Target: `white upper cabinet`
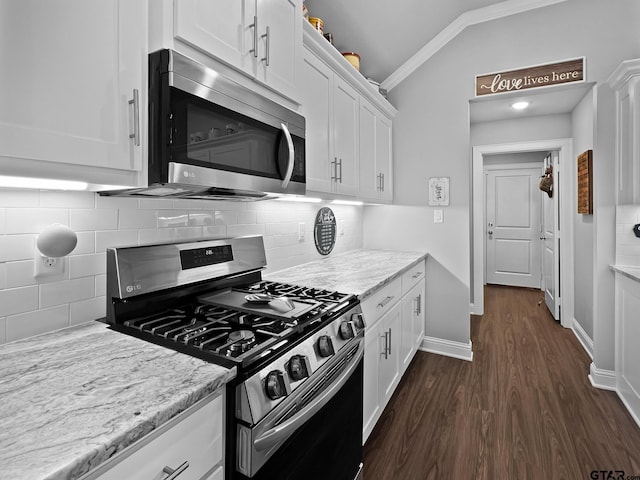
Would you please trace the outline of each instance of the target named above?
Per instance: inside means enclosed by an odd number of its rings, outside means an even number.
[[[365,200],[369,200],[390,202],[393,197],[391,140],[392,130],[392,122],[382,112],[365,99],[361,98],[360,103],[359,136],[359,196]]]
[[[346,82],[336,75],[334,82],[334,115],[332,132],[334,137],[334,147],[333,158],[335,175],[334,187],[337,193],[353,196],[358,194],[358,145],[357,141],[358,129],[358,110],[359,94]]]
[[[156,10],[162,6],[156,5],[152,17],[169,29],[173,28],[173,34],[163,34],[162,47],[173,48],[189,55],[189,51],[182,49],[181,44],[187,45],[206,55],[220,61],[270,89],[290,99],[297,99],[297,63],[301,57],[302,39],[302,13],[301,0],[176,0],[165,7],[160,16]],[[174,22],[167,21],[173,14]]]
[[[0,17],[3,21],[0,61],[2,68],[0,96],[0,171],[6,175],[54,178],[101,184],[138,185],[146,151],[145,127],[146,121],[147,47],[147,0],[105,0],[98,2],[71,0],[48,2],[32,0],[0,0]]]
[[[640,204],[640,59],[624,61],[610,76],[609,83],[616,92],[616,183],[617,204]]]

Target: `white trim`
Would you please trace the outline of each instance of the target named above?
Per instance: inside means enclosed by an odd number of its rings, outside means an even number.
[[[467,343],[456,342],[438,338],[425,336],[423,339],[419,350],[434,353],[472,362],[473,357],[472,344],[471,340]]]
[[[621,374],[619,381],[616,385],[620,385],[616,390],[619,397],[638,426],[640,427],[640,396],[630,383]]]
[[[577,320],[573,317],[572,328],[573,332],[581,344],[586,353],[587,353],[593,362],[593,341],[586,332]]]
[[[590,365],[590,372],[588,376],[591,383],[593,387],[605,390],[617,391],[616,386],[616,375],[615,371],[598,369],[593,362]]]
[[[494,20],[563,2],[567,0],[508,0],[499,3],[468,11],[462,14],[446,27],[381,83],[380,87],[389,91],[393,89],[465,29],[470,26],[481,23]]]
[[[574,314],[573,223],[575,180],[572,167],[573,163],[572,142],[570,138],[502,144],[477,146],[472,147],[472,199],[473,229],[472,233],[473,245],[472,284],[473,302],[470,306],[470,313],[481,316],[484,312],[483,280],[484,264],[483,252],[484,248],[484,167],[484,155],[492,154],[558,150],[560,171],[565,173],[559,176],[561,183],[560,190],[562,208],[560,222],[562,235],[561,240],[561,269],[560,302],[561,324],[566,328],[570,328]]]

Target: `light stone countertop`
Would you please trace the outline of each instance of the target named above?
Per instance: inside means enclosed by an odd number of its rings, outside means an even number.
[[[76,479],[208,395],[216,392],[235,376],[235,368],[227,369],[108,329],[104,323],[93,322],[14,342],[0,346],[0,469],[2,478],[14,480],[43,480]]]
[[[343,253],[264,275],[265,279],[287,283],[327,289],[345,293],[356,294],[362,300],[403,274],[412,267],[426,258],[427,254],[423,252],[410,252],[386,250],[359,249]]]
[[[621,274],[635,281],[640,282],[640,267],[628,266],[614,265],[609,266],[613,271]]]

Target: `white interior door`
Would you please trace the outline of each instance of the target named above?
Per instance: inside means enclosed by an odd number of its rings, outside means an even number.
[[[487,171],[486,182],[486,246],[487,266],[486,275],[487,283],[538,288],[541,286],[541,253],[540,242],[541,212],[541,193],[538,187],[542,168],[506,168]]]
[[[544,160],[544,169],[551,165],[553,169],[553,185],[551,198],[546,194],[542,195],[543,213],[543,227],[542,231],[543,249],[543,261],[542,265],[543,273],[543,281],[545,293],[545,302],[550,312],[556,320],[560,320],[559,301],[559,296],[557,293],[557,289],[560,284],[560,277],[559,245],[560,240],[559,229],[559,172],[558,152],[551,152]]]

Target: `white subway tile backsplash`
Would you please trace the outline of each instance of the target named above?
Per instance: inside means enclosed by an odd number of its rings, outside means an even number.
[[[0,291],[0,316],[7,316],[20,313],[36,310],[38,309],[38,286],[32,286],[15,288],[8,288]]]
[[[39,205],[40,191],[36,190],[20,190],[0,189],[0,206],[5,207],[17,207],[21,208],[38,207]]]
[[[224,238],[245,235],[263,235],[268,261],[268,271],[274,271],[312,260],[322,258],[316,251],[313,239],[313,224],[318,210],[323,204],[300,204],[274,201],[246,202],[107,197],[85,192],[25,191],[0,190],[0,343],[104,317],[106,306],[106,248],[206,238]],[[77,233],[78,243],[72,254],[65,258],[65,273],[58,277],[33,278],[35,239],[43,227],[55,222],[67,224]],[[339,219],[345,220],[345,235],[338,237],[334,253],[362,247],[362,208],[331,206]],[[305,222],[306,241],[298,242],[298,222]]]
[[[69,211],[69,227],[75,231],[100,230],[110,230],[118,228],[118,210],[106,209],[73,209]]]
[[[115,231],[99,231],[95,232],[95,252],[97,253],[106,252],[106,248],[113,247],[133,246],[138,244],[138,230],[119,230]]]
[[[58,223],[68,225],[69,221],[69,211],[65,209],[27,208],[6,208],[6,234],[40,233],[46,227],[54,223]]]
[[[106,274],[106,253],[104,252],[94,254],[71,256],[69,259],[69,273],[70,279]]]
[[[76,192],[48,191],[44,190],[40,192],[39,206],[43,208],[76,208],[95,208],[95,194],[90,192]]]
[[[4,235],[0,237],[0,262],[21,260],[34,258],[35,248],[35,243],[36,235]]]
[[[40,308],[45,308],[88,299],[95,296],[95,283],[84,278],[77,278],[70,280],[40,285]]]
[[[72,255],[79,255],[92,253],[96,253],[96,232],[92,231],[87,231],[83,232],[76,232],[77,238],[77,244],[75,248],[72,252]]]
[[[154,224],[148,227],[167,228],[185,227],[190,225],[190,215],[188,211],[174,210],[162,210],[156,212],[154,218]]]
[[[102,275],[97,275],[95,278],[95,294],[97,297],[106,295],[106,274]]]
[[[118,217],[118,228],[121,229],[150,228],[156,228],[156,215],[154,211],[148,210],[124,209],[120,209]]]
[[[104,317],[106,314],[106,296],[97,296],[87,300],[76,302],[70,304],[69,319],[69,325],[75,325],[98,319]]]
[[[7,341],[11,341],[63,328],[69,325],[69,305],[62,305],[57,307],[44,309],[7,317],[6,322],[6,337]]]

